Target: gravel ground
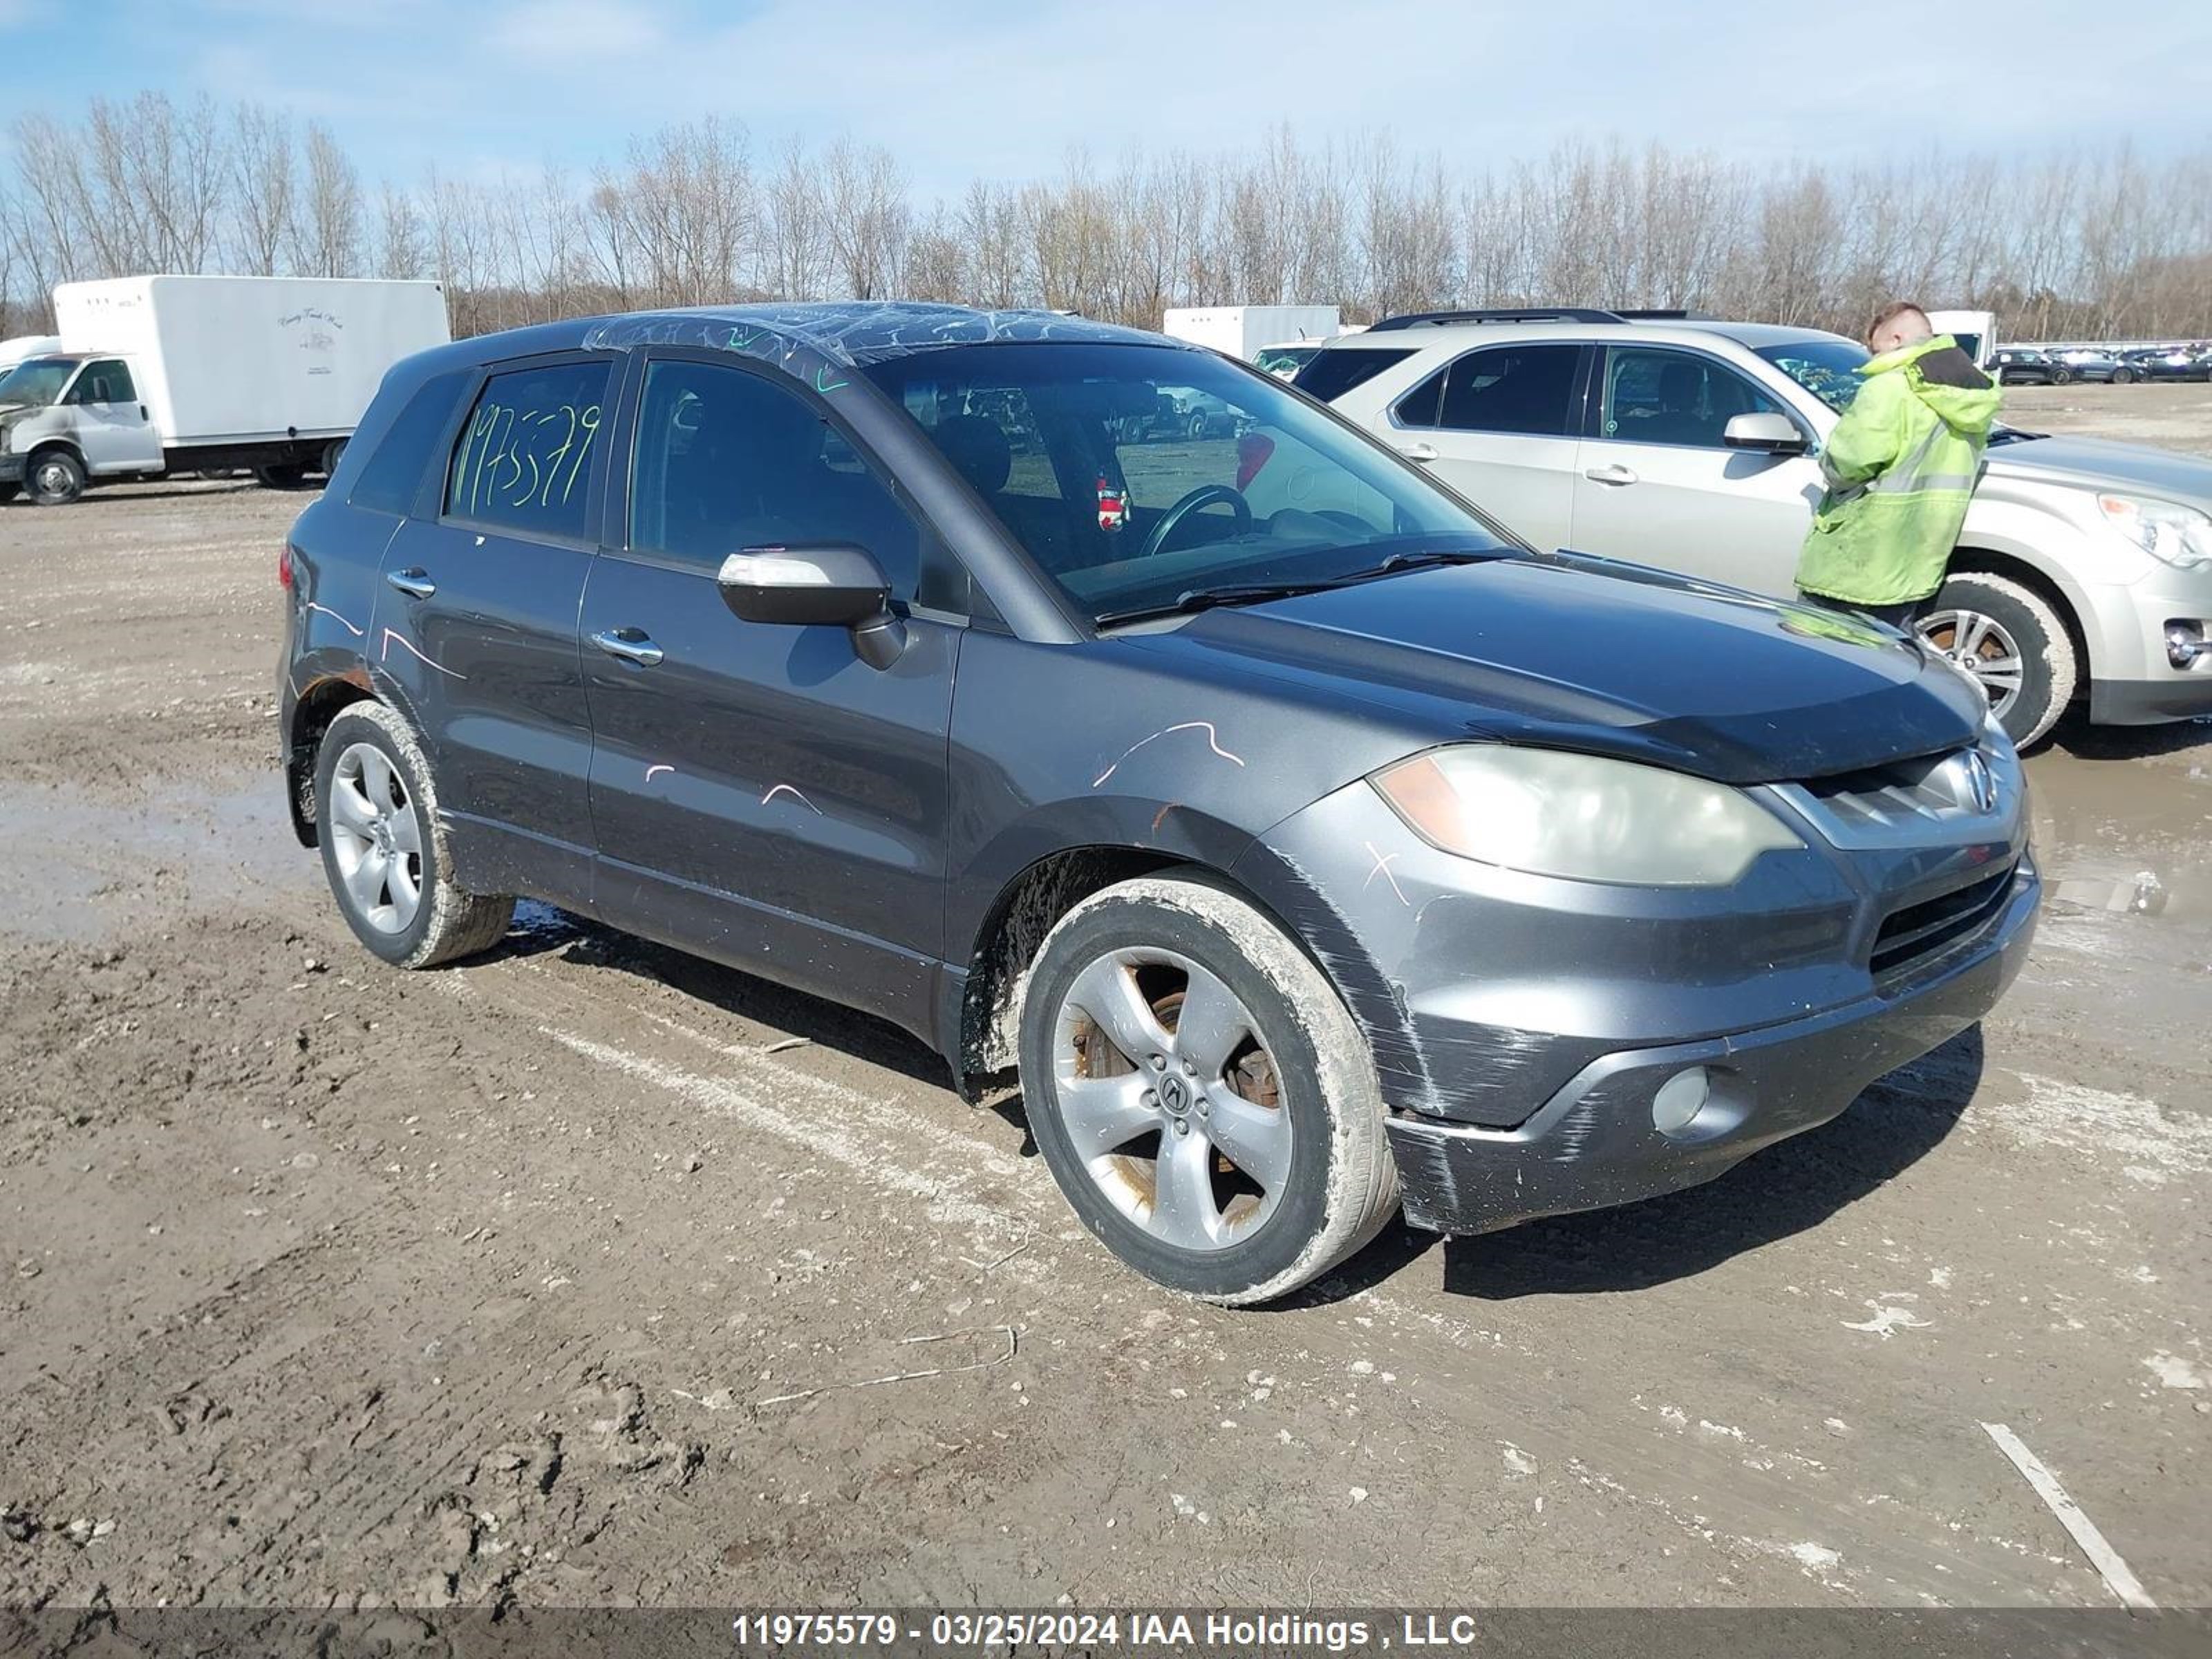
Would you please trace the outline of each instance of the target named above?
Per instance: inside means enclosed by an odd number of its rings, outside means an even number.
[[[2109,1607],[2111,1594],[1981,1425],[2006,1423],[2052,1468],[2161,1603],[2212,1601],[2212,1380],[2203,1193],[2211,1165],[2212,731],[2063,732],[2030,765],[2051,905],[2024,981],[1986,1025],[1873,1089],[1846,1116],[1680,1197],[1453,1244],[1395,1231],[1341,1276],[1280,1310],[1224,1313],[1159,1293],[1122,1272],[1073,1226],[1012,1109],[971,1111],[914,1042],[833,1007],[536,910],[489,961],[410,977],[357,950],[284,823],[273,766],[277,545],[300,498],[234,485],[116,489],[70,510],[0,509],[0,1606],[672,1604],[1277,1602]],[[2212,448],[2212,397],[2204,387],[2069,388],[2012,394],[2017,421]]]

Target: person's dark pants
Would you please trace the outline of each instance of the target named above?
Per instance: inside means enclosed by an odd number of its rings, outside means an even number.
[[[1887,605],[1859,605],[1824,595],[1800,590],[1798,597],[1801,602],[1846,615],[1870,617],[1910,634],[1933,608],[1935,598],[1932,594],[1914,601]]]

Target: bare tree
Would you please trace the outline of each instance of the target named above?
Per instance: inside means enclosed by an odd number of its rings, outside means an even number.
[[[241,104],[233,112],[230,155],[232,212],[228,254],[233,268],[248,275],[276,275],[283,253],[292,240],[295,188],[294,145],[289,121],[260,105]]]
[[[329,129],[319,122],[309,125],[305,142],[306,197],[290,227],[290,264],[299,275],[330,277],[357,276],[362,261],[364,235],[362,193],[357,172]]]

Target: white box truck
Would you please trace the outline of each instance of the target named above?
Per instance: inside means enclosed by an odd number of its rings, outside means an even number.
[[[155,275],[59,285],[52,295],[60,349],[27,358],[0,379],[0,501],[21,492],[43,505],[66,503],[100,479],[144,478],[179,471],[251,467],[269,485],[295,486],[313,472],[328,473],[392,364],[451,338],[443,294],[436,283]]]
[[[1247,305],[1166,309],[1162,332],[1245,361],[1255,362],[1262,348],[1333,338],[1341,331],[1340,308],[1326,305]]]

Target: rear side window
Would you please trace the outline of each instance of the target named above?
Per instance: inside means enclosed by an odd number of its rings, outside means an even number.
[[[1486,349],[1463,356],[1401,402],[1398,416],[1402,424],[1459,431],[1563,437],[1571,434],[1571,403],[1583,348],[1573,344],[1532,344]]]
[[[604,361],[561,362],[495,374],[486,381],[455,446],[446,495],[446,515],[532,538],[577,540],[585,538],[592,464],[603,424],[610,368]]]
[[[411,510],[468,374],[463,370],[434,377],[417,388],[381,436],[363,466],[348,499],[351,506],[394,515],[404,515]]]
[[[1324,402],[1332,402],[1413,355],[1412,349],[1349,349],[1318,351],[1293,377],[1292,383],[1301,391]]]

